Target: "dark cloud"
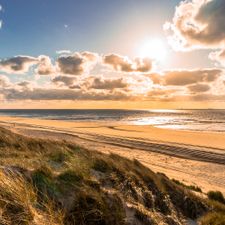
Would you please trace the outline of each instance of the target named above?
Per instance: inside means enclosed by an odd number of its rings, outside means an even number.
[[[93,53],[88,52],[85,52],[81,53],[74,53],[73,55],[69,55],[61,56],[57,59],[57,64],[59,71],[59,73],[63,74],[72,75],[81,75],[87,70],[95,63],[97,59],[97,55]]]
[[[188,88],[192,93],[205,92],[209,91],[211,88],[211,86],[207,84],[196,84],[188,86]]]
[[[72,76],[58,76],[54,78],[53,77],[52,82],[55,84],[59,86],[65,86],[70,88],[74,88],[75,84],[77,80],[77,78]]]
[[[25,81],[20,82],[16,83],[16,86],[14,86],[14,89],[21,90],[19,91],[26,90],[24,91],[29,90],[33,90],[35,88],[36,84],[34,82],[28,81],[25,80]]]
[[[12,73],[19,74],[28,72],[31,66],[38,63],[38,59],[30,56],[15,56],[15,57],[7,59],[1,60],[0,63],[0,70],[7,73]]]
[[[134,98],[131,93],[127,93],[122,91],[99,91],[101,92],[93,91],[88,91],[90,92],[80,90],[62,89],[54,89],[35,88],[33,89],[20,90],[16,89],[6,89],[4,92],[5,99],[10,100],[127,100],[132,99]]]
[[[57,60],[58,66],[60,70],[60,72],[64,74],[76,75],[80,75],[84,72],[83,63],[84,65],[84,60],[80,57],[77,55],[73,55],[75,56],[65,56],[61,57]]]
[[[88,88],[95,89],[105,89],[109,90],[118,89],[126,88],[128,87],[128,83],[122,78],[114,79],[108,79],[100,77],[90,77],[88,81]]]
[[[225,101],[225,95],[223,94],[219,95],[218,93],[218,95],[214,94],[196,94],[198,95],[191,96],[190,100],[197,101]]]
[[[212,82],[216,80],[221,74],[223,70],[217,69],[204,69],[202,70],[177,70],[164,72],[163,74],[154,74],[148,75],[152,80],[154,84],[160,84],[166,86],[170,85],[179,86],[183,86],[191,84],[195,84],[199,82]]]
[[[194,101],[199,102],[210,102],[208,101],[217,102],[224,102],[225,100],[225,95],[223,94],[219,95],[221,94],[215,95],[216,94],[206,93],[192,94],[188,94],[170,93],[172,94],[164,95],[149,95],[148,98],[149,101],[174,102],[190,102]]]
[[[102,77],[89,77],[82,81],[79,81],[75,78],[77,77],[69,76],[58,76],[54,78],[53,77],[52,81],[54,84],[60,87],[67,87],[71,89],[83,89],[88,90],[92,89],[101,90],[109,90],[120,89],[124,89],[128,88],[129,84],[122,78],[115,79],[111,79]]]
[[[29,56],[16,56],[8,59],[4,59],[0,61],[0,70],[7,73],[20,74],[28,72],[31,66],[37,65],[35,70],[36,74],[41,75],[49,75],[57,73],[69,75],[81,75],[89,69],[98,59],[98,55],[94,53],[88,52],[83,52],[81,53],[76,53],[68,55],[60,55],[56,62],[56,66],[53,65],[52,61],[49,56],[43,55],[38,56],[37,58]]]
[[[152,68],[152,63],[151,59],[147,58],[137,58],[134,60],[133,61],[128,58],[129,57],[125,57],[115,54],[111,54],[103,57],[103,63],[104,63],[111,66],[114,70],[118,71],[127,72],[149,72]]]
[[[30,86],[28,85],[32,84],[28,81],[23,81],[16,84],[19,86],[24,87]]]

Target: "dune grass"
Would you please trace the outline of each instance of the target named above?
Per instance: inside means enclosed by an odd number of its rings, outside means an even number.
[[[209,191],[207,194],[208,198],[211,200],[217,201],[223,204],[225,204],[225,199],[222,193],[218,191]]]
[[[193,185],[187,185],[178,180],[174,179],[172,179],[172,181],[179,185],[180,185],[188,189],[193,190],[193,191],[202,193],[202,191],[200,187]]]
[[[195,220],[199,219],[203,225],[208,224],[223,224],[225,207],[218,199],[204,200],[198,197],[185,186],[172,181],[162,174],[156,174],[136,160],[131,161],[114,154],[106,155],[88,150],[67,142],[59,142],[28,138],[13,133],[4,129],[0,129],[0,224],[27,224],[84,225],[122,225],[141,224],[146,225],[163,224],[174,225],[185,224],[185,219],[189,218]]]

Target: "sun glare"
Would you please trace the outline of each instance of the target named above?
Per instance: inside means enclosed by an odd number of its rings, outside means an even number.
[[[164,44],[161,40],[157,39],[153,39],[155,40],[149,40],[143,43],[139,50],[139,56],[145,58],[143,57],[148,57],[154,59],[158,61],[162,61],[165,60],[167,53],[166,48]]]

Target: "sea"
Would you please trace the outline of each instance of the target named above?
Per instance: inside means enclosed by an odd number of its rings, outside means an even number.
[[[27,110],[19,109],[5,109],[0,111],[0,116],[10,116],[23,117],[43,119],[53,120],[57,120],[86,122],[90,121],[95,122],[130,124],[144,126],[153,126],[161,128],[173,129],[180,130],[204,131],[217,132],[225,132],[225,110],[219,109],[190,110],[132,110],[110,109],[42,109],[31,109]]]

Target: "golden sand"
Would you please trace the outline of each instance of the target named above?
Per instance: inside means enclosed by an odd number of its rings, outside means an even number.
[[[37,126],[48,129],[55,129],[68,131],[75,132],[83,132],[100,134],[109,135],[114,135],[122,137],[141,138],[160,141],[165,142],[173,142],[182,144],[203,146],[215,148],[220,148],[225,150],[225,133],[207,132],[203,132],[183,131],[177,130],[156,128],[148,125],[143,126],[137,125],[126,125],[101,122],[76,122],[68,121],[48,120],[36,119],[13,117],[8,117],[0,116],[0,123],[2,122],[18,126],[20,125],[37,127]]]
[[[152,151],[150,146],[148,149],[143,148],[148,143],[157,143],[155,147],[161,149],[160,144],[172,146],[165,151],[179,152],[179,147],[182,152],[182,145],[186,150],[190,148],[190,153],[194,148],[212,153],[217,152],[224,156],[225,144],[225,133],[200,132],[196,132],[161,129],[149,126],[127,125],[112,123],[108,124],[100,122],[79,122],[63,121],[10,117],[2,116],[0,119],[0,125],[9,128],[14,131],[34,137],[63,139],[71,141],[91,150],[96,150],[105,153],[115,153],[131,159],[135,158],[156,172],[162,172],[171,178],[177,179],[187,184],[199,186],[205,192],[212,190],[217,190],[222,191],[225,195],[225,163],[209,162],[194,159],[191,157],[180,157],[177,155],[164,154],[163,149],[161,153]],[[104,142],[104,137],[109,138],[110,142]],[[135,142],[143,142],[143,145],[136,145]],[[129,146],[123,146],[121,140],[126,140],[123,142]]]

